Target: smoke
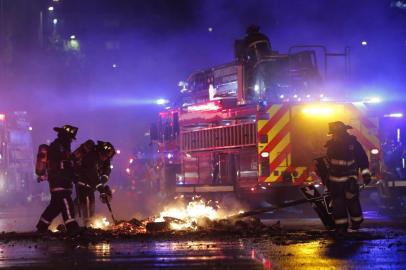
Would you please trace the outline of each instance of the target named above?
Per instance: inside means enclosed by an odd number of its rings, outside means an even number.
[[[378,87],[388,91],[396,91],[404,81],[402,74],[405,56],[404,32],[405,26],[404,11],[390,7],[390,1],[341,1],[340,4],[318,0],[309,2],[297,1],[237,1],[222,0],[218,1],[173,1],[170,5],[164,1],[146,1],[133,4],[128,1],[90,1],[71,1],[61,8],[60,15],[64,24],[59,26],[62,39],[74,34],[81,45],[81,51],[57,53],[21,46],[14,48],[14,65],[9,68],[14,75],[3,80],[7,87],[2,87],[1,107],[14,110],[20,109],[29,110],[36,126],[46,122],[50,123],[79,122],[84,115],[92,115],[96,110],[103,115],[115,108],[119,110],[125,107],[119,118],[125,118],[127,123],[134,119],[134,115],[141,109],[148,116],[146,120],[153,119],[156,109],[143,102],[161,97],[177,100],[177,82],[183,80],[194,71],[233,60],[233,41],[244,36],[245,28],[251,24],[259,24],[263,32],[269,35],[274,49],[283,53],[292,45],[305,44],[323,44],[332,52],[342,52],[345,46],[351,46],[352,79],[355,91],[360,87]],[[99,122],[96,128],[100,133],[105,132]],[[111,116],[104,120],[110,125],[113,121]],[[360,45],[363,40],[368,42],[367,46]],[[120,134],[127,133],[127,125]],[[115,142],[123,139],[114,137]],[[138,134],[145,133],[139,129]],[[30,28],[32,32],[38,29]]]

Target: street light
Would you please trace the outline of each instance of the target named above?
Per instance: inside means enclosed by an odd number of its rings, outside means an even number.
[[[75,39],[77,37],[75,35],[71,35],[70,38],[71,39]]]
[[[55,26],[58,22],[58,19],[54,18],[56,19],[53,19],[53,23]]]
[[[48,11],[54,11],[54,7],[53,6],[49,6],[48,9]]]

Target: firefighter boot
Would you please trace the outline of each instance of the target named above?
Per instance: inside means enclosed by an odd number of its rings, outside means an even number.
[[[84,218],[83,221],[84,225],[86,228],[90,228],[92,224],[92,222],[90,218]]]
[[[79,234],[80,230],[80,228],[77,222],[76,221],[72,221],[68,223],[65,223],[66,229],[67,229],[67,233],[71,236],[77,236]]]
[[[42,217],[41,217],[36,226],[37,232],[43,234],[51,232],[48,229],[50,222],[49,222]]]
[[[347,237],[347,226],[337,226],[335,230],[334,238],[335,237],[337,239],[343,239]]]

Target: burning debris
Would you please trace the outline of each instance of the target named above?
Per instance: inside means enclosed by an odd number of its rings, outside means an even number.
[[[100,217],[102,218],[98,218],[94,219],[90,225],[91,228],[98,229],[108,229],[110,226],[110,222],[108,221],[106,217]]]
[[[149,222],[150,221],[146,220],[140,221],[134,218],[128,221],[121,220],[123,221],[118,221],[117,223],[112,225],[109,229],[110,230],[116,233],[121,234],[145,234],[147,231],[146,227]]]
[[[229,220],[227,218],[241,212],[242,211],[226,211],[221,208],[218,201],[207,201],[197,196],[192,198],[192,201],[184,202],[183,197],[176,198],[175,204],[166,208],[160,212],[159,216],[152,217],[142,220],[135,219],[118,221],[114,224],[109,222],[106,217],[97,217],[91,224],[91,229],[99,229],[117,234],[126,235],[180,231],[190,232],[210,230],[211,231],[247,231],[255,229],[258,230],[263,229],[264,225],[258,219],[252,218],[246,218],[239,220]]]
[[[220,207],[217,201],[211,201],[205,202],[202,198],[198,197],[193,197],[192,200],[186,206],[181,203],[173,207],[166,208],[160,213],[159,217],[155,219],[155,222],[164,222],[169,223],[169,228],[173,230],[197,230],[197,223],[198,219],[205,218],[211,220],[215,220],[221,218]]]
[[[66,229],[63,224],[55,227],[52,232],[42,233],[5,233],[0,236],[0,240],[21,239],[31,239],[35,240],[42,239],[77,239],[81,241],[88,242],[108,241],[112,239],[148,239],[151,237],[163,237],[166,239],[173,237],[195,237],[200,239],[202,237],[223,237],[239,235],[243,237],[251,235],[276,234],[280,234],[280,228],[277,229],[263,225],[258,218],[247,217],[240,219],[228,218],[236,215],[239,211],[226,211],[220,207],[219,203],[215,201],[206,201],[196,196],[192,201],[186,202],[179,200],[172,206],[165,208],[159,215],[140,220],[133,218],[129,220],[122,220],[114,222],[109,221],[106,217],[98,217],[93,220],[90,227],[84,228],[76,235],[71,235],[66,233]]]

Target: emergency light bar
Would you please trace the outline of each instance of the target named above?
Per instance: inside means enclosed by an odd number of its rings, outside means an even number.
[[[388,114],[384,115],[384,117],[395,118],[402,118],[403,116],[403,114],[401,113],[390,113],[392,114]]]
[[[191,112],[194,111],[214,111],[220,109],[221,107],[214,102],[208,102],[208,103],[196,105],[192,105],[187,107],[187,111]]]
[[[363,101],[366,103],[378,103],[382,102],[382,99],[379,97],[369,97],[371,98],[367,98]]]
[[[164,105],[170,102],[169,101],[169,100],[161,98],[159,99],[157,99],[156,102],[157,105]]]

